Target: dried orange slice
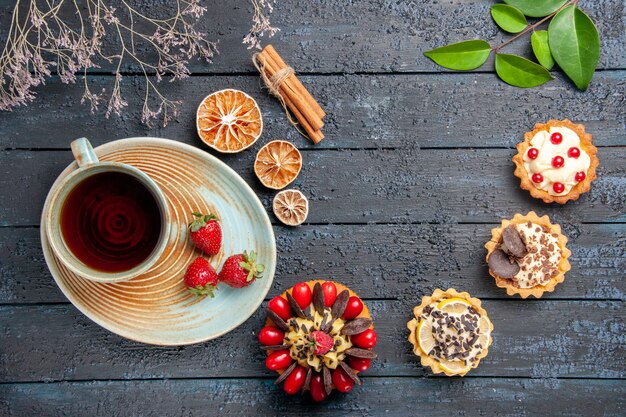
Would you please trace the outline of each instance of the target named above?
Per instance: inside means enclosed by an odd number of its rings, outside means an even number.
[[[203,142],[219,152],[228,153],[234,153],[239,152],[251,146],[261,135],[263,127],[261,112],[255,100],[244,92],[232,89],[224,89],[211,94],[204,98],[198,108],[196,120],[198,134]]]
[[[266,187],[277,190],[283,188],[296,179],[301,169],[302,165],[302,157],[300,152],[294,145],[289,142],[280,140],[276,140],[268,143],[259,150],[254,165],[254,170],[258,178]]]
[[[306,220],[308,213],[308,199],[303,193],[298,190],[292,189],[284,190],[276,194],[273,201],[273,211],[277,218],[283,223],[290,226],[296,226],[301,224]]]

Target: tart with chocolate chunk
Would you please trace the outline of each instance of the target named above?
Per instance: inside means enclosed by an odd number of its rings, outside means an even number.
[[[592,142],[592,136],[586,132],[583,124],[575,124],[566,119],[562,121],[556,120],[551,120],[544,124],[536,124],[534,130],[525,134],[525,140],[517,145],[518,154],[513,157],[513,161],[516,165],[515,174],[521,181],[520,185],[522,189],[528,190],[533,197],[541,199],[548,204],[554,202],[563,204],[568,201],[578,199],[582,193],[589,191],[592,181],[596,179],[596,170],[599,165],[599,160],[597,156],[597,149]]]
[[[491,276],[495,278],[497,286],[506,289],[508,295],[519,294],[523,299],[532,296],[539,298],[546,292],[552,292],[557,284],[564,281],[565,274],[571,267],[568,259],[571,253],[566,247],[567,237],[562,234],[559,225],[551,224],[548,216],[538,217],[535,212],[530,211],[527,215],[516,214],[512,220],[502,220],[501,227],[492,229],[492,239],[484,245],[488,252],[486,258]]]
[[[283,384],[283,389],[289,394],[309,391],[312,398],[316,401],[324,401],[333,390],[345,393],[350,391],[355,384],[360,385],[359,373],[368,369],[371,361],[377,356],[372,350],[376,343],[376,336],[369,311],[360,298],[348,288],[338,283],[329,281],[310,281],[299,283],[282,294],[273,298],[268,304],[266,325],[259,333],[260,348],[266,351],[266,368],[277,371],[279,376],[275,384]]]
[[[463,376],[472,369],[477,367],[481,359],[485,357],[492,342],[493,325],[481,305],[481,301],[472,297],[466,292],[458,292],[454,289],[442,290],[436,289],[432,295],[424,297],[420,305],[414,308],[413,312],[415,317],[406,324],[410,332],[408,340],[413,346],[414,353],[419,357],[423,366],[431,368],[434,373],[443,373],[449,376]]]

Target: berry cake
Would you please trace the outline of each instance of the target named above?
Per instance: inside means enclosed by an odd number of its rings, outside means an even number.
[[[596,177],[596,170],[599,164],[597,156],[597,149],[592,143],[592,136],[585,132],[584,126],[580,124],[574,124],[568,120],[551,120],[544,124],[536,124],[534,130],[525,134],[525,140],[517,145],[518,154],[512,158],[516,166],[515,175],[521,180],[521,188],[528,190],[533,197],[541,199],[547,203],[555,202],[563,204],[570,200],[576,200],[583,193],[589,190],[591,183]]]
[[[267,319],[264,327],[259,333],[259,341],[262,349],[267,352],[266,367],[280,374],[275,383],[282,384],[285,392],[292,394],[309,391],[312,398],[316,401],[323,401],[335,390],[344,393],[349,392],[355,384],[362,384],[357,374],[368,369],[371,361],[377,356],[372,350],[377,340],[369,311],[358,296],[346,287],[336,282],[325,281],[310,281],[299,283],[279,296],[273,298],[268,304]]]
[[[516,214],[512,220],[502,220],[501,227],[492,229],[492,239],[484,245],[488,251],[487,260],[490,275],[495,278],[497,286],[506,289],[508,295],[519,294],[523,299],[531,295],[539,299],[545,291],[552,292],[557,284],[564,281],[564,275],[571,268],[568,259],[571,253],[566,247],[567,239],[561,232],[560,226],[551,224],[548,216],[538,217],[535,212],[530,212],[526,215]]]

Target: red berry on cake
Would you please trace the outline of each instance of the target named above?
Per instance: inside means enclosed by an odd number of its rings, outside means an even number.
[[[350,320],[356,318],[362,312],[363,308],[363,304],[359,297],[351,296],[349,299],[344,312],[342,316],[343,319]]]
[[[376,345],[377,341],[377,335],[373,329],[368,329],[363,332],[352,336],[351,339],[352,343],[358,347],[367,349],[372,348]]]
[[[564,166],[564,159],[562,156],[556,155],[558,156],[553,157],[552,162],[552,166],[556,168],[560,168]]]
[[[556,133],[552,133],[550,137],[551,142],[556,145],[560,144],[562,142],[563,138],[562,134],[558,132],[554,132]]]
[[[555,182],[553,185],[553,189],[555,193],[559,194],[563,192],[565,189],[565,185],[559,182]]]
[[[262,345],[269,346],[279,345],[283,343],[284,336],[284,332],[277,328],[273,326],[264,326],[259,333],[258,337],[259,341]]]
[[[256,263],[256,254],[253,250],[248,254],[246,250],[242,254],[232,255],[226,260],[219,274],[219,280],[232,287],[237,288],[248,286],[256,279],[261,277],[261,274],[264,270],[264,265]]]
[[[306,307],[310,305],[312,298],[312,293],[310,287],[305,282],[301,282],[294,285],[291,296],[292,295],[301,309],[305,309]]]
[[[268,308],[276,314],[283,320],[289,320],[292,316],[292,312],[286,299],[280,296],[277,296],[270,300],[268,304]]]
[[[535,183],[539,183],[543,182],[543,178],[542,174],[538,173],[534,173],[532,176],[532,181]]]
[[[198,212],[192,213],[195,218],[189,225],[191,239],[196,247],[200,249],[208,255],[214,255],[218,253],[221,247],[222,237],[221,227],[217,220],[216,216],[212,214],[207,214],[205,215]]]
[[[189,266],[184,276],[184,281],[189,291],[193,294],[200,296],[208,295],[212,297],[214,296],[214,291],[218,282],[218,275],[216,271],[206,259],[199,257],[194,260]]]
[[[326,307],[329,307],[333,305],[337,296],[337,289],[335,285],[331,282],[325,282],[322,284],[322,288],[324,295],[324,303]]]
[[[586,175],[585,173],[581,171],[582,172],[577,172],[575,175],[575,181],[580,182],[584,181],[586,177]]]
[[[266,367],[271,370],[281,370],[287,368],[291,364],[292,360],[290,356],[289,350],[283,349],[284,350],[279,350],[272,353],[266,358]]]
[[[528,149],[527,155],[529,159],[533,160],[537,158],[539,153],[538,149],[532,147]]]
[[[571,158],[579,158],[581,153],[579,148],[577,147],[571,147],[568,151],[568,156]]]

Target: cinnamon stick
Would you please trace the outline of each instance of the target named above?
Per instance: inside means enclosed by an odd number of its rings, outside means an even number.
[[[287,81],[292,88],[300,95],[302,96],[309,105],[321,119],[327,115],[317,102],[311,95],[308,90],[304,87],[298,78],[294,75],[287,79]],[[277,52],[274,47],[270,44],[265,47],[263,51],[277,63],[280,68],[284,68],[288,66]]]
[[[289,83],[289,78],[296,78],[292,75],[282,82],[278,88],[282,94],[283,98],[288,97],[307,120],[313,130],[320,130],[323,126],[321,119],[304,99],[303,97],[299,95]],[[282,69],[287,67],[281,67],[273,58],[273,57],[262,51],[259,56],[270,78],[272,77]]]
[[[309,137],[316,144],[320,142],[324,137],[323,133],[318,129],[314,128],[307,117],[303,113],[300,109],[307,106],[302,98],[296,101],[293,94],[288,94],[284,93],[282,96],[285,103],[289,109],[294,115]],[[265,53],[262,51],[258,57],[263,69],[269,77],[272,77],[279,69],[276,62]],[[318,119],[318,125],[324,126],[318,115],[309,113],[309,117]],[[285,89],[279,88],[280,92],[283,93]]]

